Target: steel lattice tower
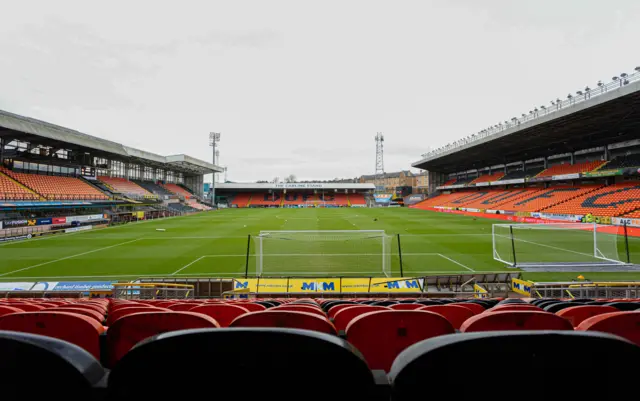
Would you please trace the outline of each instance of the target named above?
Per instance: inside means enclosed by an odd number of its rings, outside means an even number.
[[[376,145],[376,162],[375,175],[375,179],[376,191],[379,186],[383,185],[382,180],[384,177],[384,173],[383,150],[383,146],[384,138],[381,132],[378,132],[375,137]]]

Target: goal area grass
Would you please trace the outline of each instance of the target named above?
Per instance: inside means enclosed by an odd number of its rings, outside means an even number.
[[[282,241],[270,255],[287,261],[263,266],[262,276],[337,277],[404,277],[510,271],[517,271],[493,259],[492,225],[503,221],[404,208],[336,208],[332,209],[229,209],[200,213],[195,215],[142,222],[100,229],[0,244],[0,282],[36,281],[98,281],[116,279],[136,279],[140,277],[243,277],[247,272],[249,277],[259,275],[255,240],[248,240],[249,234],[254,238],[264,231],[331,231],[366,230],[383,231],[388,241],[383,245],[389,250],[387,272],[382,268],[381,241],[377,239],[363,239],[346,241],[342,238],[312,244],[313,251],[294,249]],[[579,272],[548,273],[523,272],[523,278],[538,281],[569,281],[575,279]],[[589,280],[640,280],[640,273],[623,273],[602,271],[582,274]],[[640,238],[629,237],[631,263],[640,263]],[[403,269],[401,273],[398,237],[401,244]],[[248,244],[250,257],[246,257]]]

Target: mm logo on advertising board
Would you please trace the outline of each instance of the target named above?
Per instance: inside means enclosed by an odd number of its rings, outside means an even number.
[[[523,295],[531,296],[532,286],[535,283],[531,282],[514,278],[512,280],[512,291],[517,293]]]
[[[372,279],[371,288],[371,292],[421,292],[422,286],[421,280],[417,279],[403,279],[405,278],[394,280],[385,279],[379,278],[381,279]]]

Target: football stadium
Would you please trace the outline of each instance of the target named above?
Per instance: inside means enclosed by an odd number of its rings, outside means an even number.
[[[7,396],[49,397],[64,388],[64,397],[86,400],[191,398],[197,396],[233,398],[412,400],[427,396],[439,399],[630,399],[640,348],[640,66],[632,71],[537,108],[406,160],[402,171],[392,174],[382,169],[383,135],[376,134],[376,174],[365,167],[358,179],[231,182],[226,179],[227,170],[215,155],[219,133],[209,135],[214,155],[210,162],[180,152],[185,142],[172,142],[173,154],[163,154],[0,109],[0,385]]]

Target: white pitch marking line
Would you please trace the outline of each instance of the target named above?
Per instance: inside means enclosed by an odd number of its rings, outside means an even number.
[[[109,246],[77,254],[57,259],[45,262],[31,266],[0,274],[0,277],[9,275],[18,272],[28,270],[33,268],[42,266],[61,261],[85,255],[120,246],[135,242],[144,239],[142,238],[136,239]]]
[[[175,275],[181,271],[196,263],[206,257],[207,257],[206,255],[204,256],[202,256],[189,263],[181,268],[172,273],[171,275]]]
[[[475,270],[474,270],[459,262],[444,255],[440,254],[438,254],[439,256],[452,262],[470,271],[475,273]]]

